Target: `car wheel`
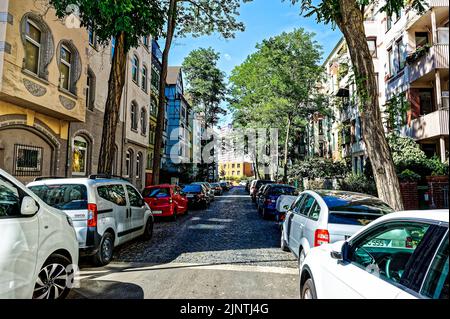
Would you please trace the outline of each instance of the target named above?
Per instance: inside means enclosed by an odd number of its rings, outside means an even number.
[[[104,266],[110,263],[113,255],[114,245],[114,238],[112,234],[107,232],[108,233],[105,233],[101,241],[100,246],[98,251],[94,256],[94,264],[97,266]]]
[[[265,221],[266,220],[268,219],[268,215],[265,207],[264,209],[263,207],[262,212],[262,217]]]
[[[153,222],[151,217],[149,217],[144,231],[143,238],[146,241],[150,241],[152,239],[153,233]]]
[[[53,254],[44,264],[39,272],[37,280],[34,289],[32,299],[63,299],[69,294],[70,288],[66,285],[69,282],[68,277],[67,266],[70,265],[70,261],[67,257],[57,254]]]
[[[302,299],[317,299],[316,291],[313,283],[312,279],[309,279],[304,283],[301,295]]]
[[[282,229],[281,234],[281,242],[280,246],[282,251],[287,252],[289,252],[289,249],[287,244],[285,240],[284,241],[283,231]]]

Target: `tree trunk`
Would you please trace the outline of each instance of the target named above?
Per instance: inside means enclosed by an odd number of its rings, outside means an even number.
[[[284,170],[283,175],[283,183],[287,183],[288,167],[288,151],[290,134],[291,122],[292,122],[290,117],[289,115],[286,131],[286,138],[284,150],[284,159],[283,166]]]
[[[159,96],[158,113],[155,137],[153,172],[153,185],[158,185],[160,180],[161,152],[163,132],[164,131],[165,109],[166,101],[165,92],[168,69],[168,58],[174,34],[176,23],[177,0],[170,0],[167,25],[166,41],[162,59],[162,72],[160,77],[159,92]]]
[[[390,205],[394,210],[403,210],[403,205],[399,183],[389,146],[385,136],[379,105],[377,88],[373,61],[368,46],[364,29],[363,14],[359,6],[355,0],[339,0],[341,11],[341,19],[336,21],[346,40],[354,69],[359,101],[359,106],[362,110],[361,115],[364,143],[365,142],[369,158],[372,166],[379,197]]]
[[[126,59],[127,53],[125,49],[125,33],[123,32],[116,37],[116,41],[108,87],[108,94],[105,107],[102,136],[99,158],[98,169],[98,173],[112,174],[115,154],[115,141],[117,125],[120,117],[120,111],[121,101],[126,74]]]

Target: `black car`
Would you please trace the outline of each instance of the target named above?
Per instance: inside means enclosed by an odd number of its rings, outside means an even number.
[[[270,180],[257,180],[253,188],[250,189],[250,195],[252,199],[252,202],[256,203],[257,197],[258,196],[256,196],[258,192],[261,187],[262,186],[268,184],[273,184],[274,182]]]
[[[229,191],[229,186],[227,182],[221,182],[219,183],[223,190],[224,191]]]
[[[210,205],[210,197],[208,193],[208,191],[204,185],[200,185],[196,184],[197,185],[188,185],[183,188],[182,192],[185,193],[188,200],[189,206],[194,207],[200,207],[205,209],[209,207]]]

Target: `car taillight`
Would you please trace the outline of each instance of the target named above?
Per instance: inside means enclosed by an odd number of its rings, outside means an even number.
[[[330,242],[330,236],[328,230],[319,229],[315,231],[315,237],[314,246],[317,247]]]
[[[97,212],[98,214],[97,205],[95,204],[88,204],[88,227],[96,227],[97,225]]]

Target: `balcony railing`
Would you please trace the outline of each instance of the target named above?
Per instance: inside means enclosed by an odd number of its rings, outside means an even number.
[[[447,0],[429,0],[429,7],[448,7],[449,5],[449,1]]]
[[[409,63],[409,82],[413,82],[428,74],[436,69],[444,69],[449,67],[449,44],[436,44],[431,47],[427,53],[420,57],[416,60]]]
[[[401,132],[403,136],[407,136],[412,138],[416,140],[422,140],[441,136],[445,135],[449,135],[449,112],[448,108],[446,108],[430,113],[412,121],[410,126],[404,127]]]

